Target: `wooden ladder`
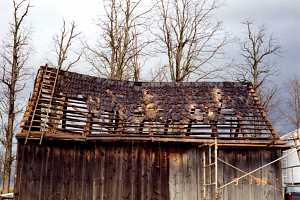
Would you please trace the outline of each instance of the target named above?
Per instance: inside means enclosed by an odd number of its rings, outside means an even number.
[[[211,196],[214,192],[214,199],[218,199],[218,148],[217,139],[215,136],[215,142],[210,144],[209,143],[207,147],[204,147],[202,154],[203,174],[203,196],[204,200],[212,199],[211,198],[210,194]],[[205,149],[207,149],[207,153],[206,151]]]
[[[48,65],[46,65],[44,70],[43,71],[40,86],[37,95],[37,99],[36,99],[29,127],[27,135],[26,134],[25,145],[28,141],[29,138],[30,140],[30,135],[32,128],[35,116],[40,99],[42,96],[43,90],[50,90],[50,101],[47,108],[47,112],[45,118],[45,122],[43,125],[43,127],[41,127],[42,131],[39,143],[41,144],[43,139],[46,127],[47,124],[49,119],[49,115],[53,99],[53,94],[54,96],[55,89],[57,82],[58,76],[60,69],[56,69],[56,72],[51,71],[53,70],[48,70]],[[54,82],[50,80],[52,79],[50,78],[54,78]]]

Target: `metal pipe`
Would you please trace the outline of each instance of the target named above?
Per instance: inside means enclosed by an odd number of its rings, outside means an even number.
[[[284,169],[296,168],[300,167],[300,165],[292,165],[294,166],[285,167],[281,168]]]
[[[208,161],[209,159],[208,163],[209,161],[209,166],[210,166],[212,162],[211,159],[211,146],[209,146],[209,154],[208,157],[209,155]],[[212,182],[211,169],[211,167],[208,167],[209,171],[209,178],[210,176],[209,180],[209,184],[213,183]]]
[[[218,157],[218,161],[222,162],[222,163],[231,167],[234,169],[236,169],[236,170],[245,174],[249,172],[247,172],[245,171],[240,169],[240,168],[237,167],[219,158]],[[280,189],[272,185],[269,186],[271,186],[275,189],[279,191],[282,191],[282,189]],[[258,178],[252,175],[248,175],[251,177],[256,179]]]
[[[204,200],[206,197],[206,160],[205,151],[203,151],[203,192]]]
[[[292,167],[291,172],[292,176],[291,174],[292,180],[292,185],[294,185],[294,174],[293,169]]]
[[[259,170],[268,166],[276,162],[281,160],[286,157],[290,155],[290,154],[298,151],[299,150],[295,148],[293,151],[291,151],[288,153],[268,163],[248,173],[244,175],[242,175],[242,176],[231,181],[218,188],[219,190],[225,188],[223,187],[227,187],[227,186],[232,184],[247,176],[249,176],[249,175],[254,173]]]
[[[215,142],[214,155],[215,159],[214,157],[215,165],[215,197],[217,200],[218,194],[218,150],[217,137],[215,137]]]

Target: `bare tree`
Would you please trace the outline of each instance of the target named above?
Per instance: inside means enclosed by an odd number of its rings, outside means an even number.
[[[157,3],[160,16],[159,25],[159,33],[156,34],[161,45],[160,51],[166,55],[167,55],[168,66],[171,80],[178,82],[187,80],[194,74],[198,80],[206,77],[219,70],[208,67],[210,61],[212,61],[221,50],[225,43],[225,38],[218,36],[221,29],[221,22],[213,22],[212,15],[218,7],[215,0],[157,0]]]
[[[279,55],[281,47],[278,45],[272,35],[267,35],[265,27],[255,27],[252,22],[248,21],[243,23],[247,29],[247,36],[242,43],[241,48],[241,55],[244,61],[241,65],[238,65],[237,70],[237,75],[240,80],[243,81],[251,82],[259,97],[263,106],[268,113],[272,104],[272,101],[278,90],[274,86],[270,88],[265,89],[267,81],[270,76],[274,75],[275,71],[274,66],[270,63],[270,59],[274,56]]]
[[[155,69],[155,68],[151,70],[151,82],[158,81],[156,82],[161,82],[168,81],[168,74],[169,76],[168,71],[168,66],[164,65],[165,66],[161,66]]]
[[[138,81],[140,80],[141,68],[140,53],[138,52],[139,50],[138,36],[137,38],[138,33],[135,25],[132,32],[133,45],[132,52],[132,59],[130,59],[130,63],[132,71],[133,71],[132,73],[133,77],[133,81]]]
[[[76,54],[78,55],[73,56],[73,60],[68,58],[72,56],[70,54],[72,50],[72,45],[78,38],[80,34],[80,32],[76,32],[76,25],[74,21],[73,20],[70,24],[70,28],[68,30],[65,20],[63,20],[63,25],[61,30],[60,33],[54,36],[55,49],[57,64],[56,64],[59,69],[62,69],[67,71],[71,69],[80,59],[82,55],[82,51]]]
[[[1,143],[0,148],[0,174],[3,175],[4,159],[4,152],[5,148],[4,148],[5,126],[4,113],[3,106],[5,101],[3,96],[0,91],[0,138]],[[1,91],[3,89],[1,83],[0,82],[0,87]]]
[[[87,51],[86,54],[87,61],[93,66],[100,75],[111,79],[122,80],[134,79],[135,80],[139,79],[140,75],[140,59],[139,57],[143,55],[142,51],[148,44],[148,42],[143,42],[139,41],[139,36],[142,34],[145,24],[142,19],[149,10],[143,11],[139,10],[143,0],[133,1],[135,0],[104,0],[106,15],[100,26],[103,30],[102,40],[98,47],[94,48],[86,44]]]
[[[294,78],[288,82],[288,94],[285,99],[285,104],[286,102],[287,109],[285,109],[285,112],[281,112],[288,120],[293,125],[295,129],[299,129],[300,127],[300,79],[298,78]]]
[[[1,75],[1,83],[3,99],[1,105],[2,117],[4,124],[4,138],[3,143],[5,151],[4,156],[4,166],[2,178],[3,184],[2,192],[7,193],[10,187],[11,169],[14,158],[12,146],[13,146],[13,138],[15,131],[16,116],[20,111],[17,100],[18,96],[25,86],[23,81],[25,76],[25,64],[29,55],[28,47],[29,43],[29,32],[25,28],[24,24],[30,8],[30,4],[28,0],[13,0],[13,19],[10,25],[9,39],[2,49],[1,57],[2,59],[0,75]]]

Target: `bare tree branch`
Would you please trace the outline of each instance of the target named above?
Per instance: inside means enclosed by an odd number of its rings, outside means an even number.
[[[9,38],[3,46],[1,50],[1,66],[0,71],[1,77],[0,84],[2,91],[2,96],[0,104],[1,120],[2,135],[4,136],[1,142],[4,146],[5,151],[3,165],[3,172],[2,176],[3,184],[2,188],[4,193],[8,192],[11,184],[11,169],[14,158],[13,151],[13,137],[15,133],[16,117],[21,110],[18,106],[17,100],[25,85],[24,78],[25,80],[27,74],[25,66],[29,56],[29,32],[26,31],[24,24],[27,16],[31,7],[28,0],[17,1],[19,0],[13,0],[13,19],[10,25]]]
[[[283,110],[281,110],[281,114],[283,114],[294,127],[295,129],[299,129],[300,127],[300,81],[299,77],[295,77],[295,78],[289,81],[288,84],[287,88],[288,90],[288,95],[285,99],[285,102],[287,109]]]
[[[164,66],[160,67],[154,71],[152,69],[151,74],[151,82],[155,81],[160,82],[167,81],[168,79],[168,68],[167,66]]]
[[[217,35],[221,29],[221,23],[219,22],[214,24],[212,18],[213,12],[217,9],[217,5],[216,1],[203,0],[199,1],[193,0],[156,0],[160,18],[159,25],[159,33],[156,35],[161,45],[161,52],[167,56],[169,72],[171,80],[178,82],[186,80],[193,74],[197,76],[201,72],[205,71],[205,66],[216,57],[216,55],[220,53],[222,48],[225,44],[225,38],[222,38],[219,42],[217,39]],[[202,75],[201,73],[200,78],[217,71],[212,71],[207,71]]]
[[[99,46],[95,48],[87,44],[84,45],[88,51],[86,53],[86,59],[100,75],[111,79],[122,80],[126,80],[131,79],[136,81],[140,79],[141,64],[140,57],[144,56],[143,49],[151,42],[147,41],[142,41],[140,36],[145,28],[146,24],[143,18],[150,10],[144,10],[140,9],[142,0],[135,1],[131,0],[104,0],[106,15],[100,26],[103,30],[102,40],[100,42]]]
[[[244,81],[251,82],[258,95],[260,98],[262,104],[268,113],[271,109],[272,101],[276,95],[278,90],[274,85],[272,88],[265,89],[270,76],[273,76],[276,70],[274,69],[273,65],[267,61],[275,55],[279,55],[281,47],[277,44],[272,35],[267,35],[265,27],[259,28],[255,27],[253,23],[249,21],[242,22],[246,26],[247,32],[247,36],[241,45],[241,55],[244,61],[241,65],[237,65],[236,70],[236,76],[240,81]]]
[[[53,39],[55,44],[55,49],[57,64],[56,64],[59,69],[62,69],[67,71],[71,69],[75,64],[79,62],[83,53],[82,49],[77,55],[73,56],[70,55],[72,50],[72,46],[73,44],[78,38],[81,33],[80,32],[76,32],[76,25],[74,21],[73,20],[70,24],[70,28],[68,30],[65,20],[63,20],[63,25],[61,30],[59,34],[55,35]],[[69,57],[75,57],[71,59]]]

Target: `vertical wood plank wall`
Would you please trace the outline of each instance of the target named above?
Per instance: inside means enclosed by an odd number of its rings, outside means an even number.
[[[168,143],[101,143],[57,142],[51,141],[41,145],[19,142],[18,146],[17,173],[15,191],[18,200],[195,200],[214,199],[210,193],[206,199],[203,195],[203,164],[202,151],[206,148],[199,148],[190,144]],[[258,172],[222,190],[220,194],[220,199],[225,200],[281,200],[281,174],[279,162]],[[236,166],[245,171],[249,171],[277,158],[279,154],[278,150],[262,149],[227,149],[219,149],[219,157],[229,163]],[[244,174],[219,162],[218,172],[219,170],[218,184],[221,185]]]

